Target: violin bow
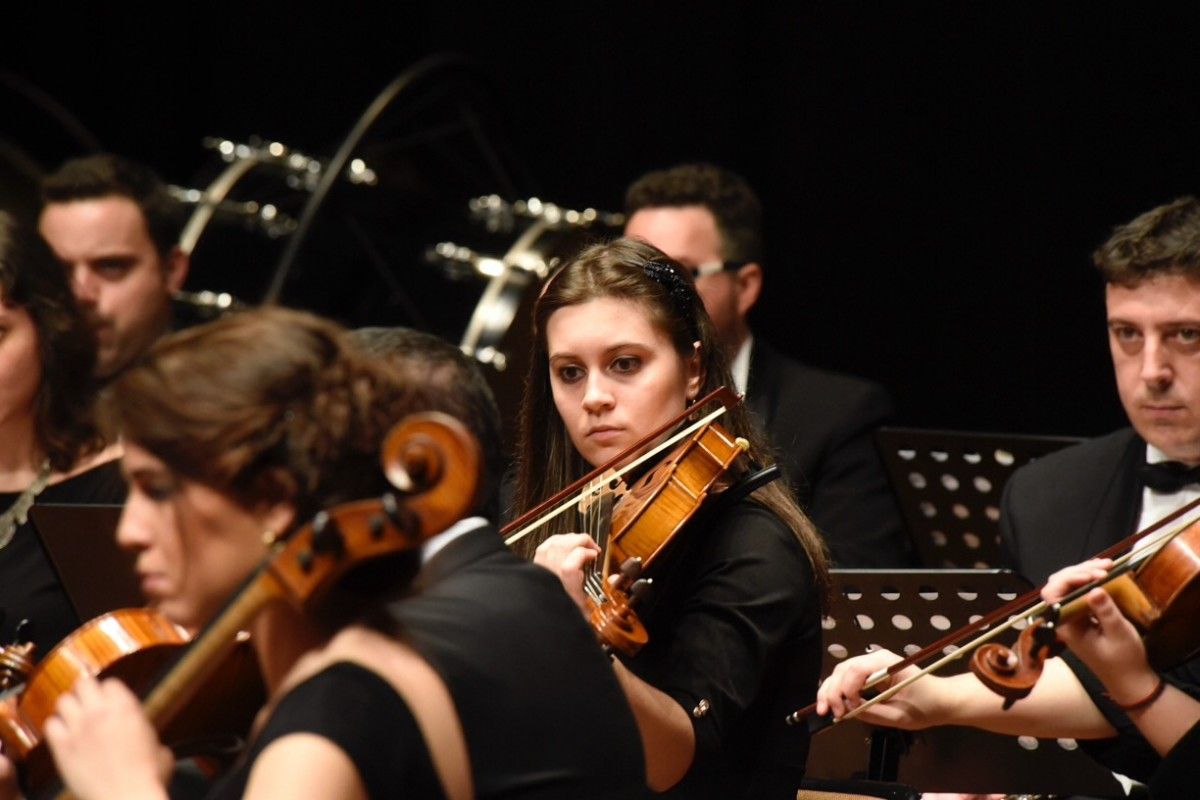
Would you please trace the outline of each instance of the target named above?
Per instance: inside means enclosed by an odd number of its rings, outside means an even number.
[[[741,402],[742,397],[723,385],[707,395],[600,466],[500,529],[506,545],[510,546],[572,507],[586,490],[592,490],[597,477],[605,476],[605,483],[620,477],[718,417]],[[721,407],[688,426],[618,470],[606,475],[615,465],[636,454],[643,448],[685,420],[698,409],[718,401]]]
[[[950,662],[964,656],[990,639],[1009,629],[1019,620],[1044,610],[1050,606],[1040,599],[1041,588],[1037,588],[1012,600],[976,621],[948,634],[932,644],[869,676],[862,688],[869,689],[881,683],[909,666],[916,664],[973,634],[1002,620],[1006,621],[959,648],[953,650],[912,676],[890,687],[841,717],[837,722],[851,719],[877,703],[884,702],[910,684]],[[1151,537],[1155,537],[1152,542],[1161,546],[1197,520],[1190,520],[1185,524],[1167,531],[1161,530],[1200,506],[1200,499],[1192,501],[1145,528],[1110,546],[1092,558],[1112,558],[1124,555],[1121,560],[1125,561],[1155,552],[1153,544],[1134,552],[1134,545]],[[814,712],[817,706],[813,703],[788,715],[785,721],[790,725],[796,725]],[[1058,602],[1063,602],[1082,593],[1078,591]]]

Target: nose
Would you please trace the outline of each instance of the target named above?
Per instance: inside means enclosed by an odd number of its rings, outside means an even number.
[[[611,408],[615,401],[613,394],[604,377],[593,372],[588,378],[582,404],[585,411],[590,414],[595,414]]]
[[[142,503],[138,497],[136,491],[131,490],[127,499],[118,523],[116,534],[116,543],[124,550],[142,550],[149,546],[149,525],[142,510]]]
[[[71,267],[71,287],[77,302],[86,305],[95,305],[98,298],[98,281],[95,275],[83,264]]]
[[[1168,387],[1173,379],[1173,369],[1167,351],[1159,337],[1152,336],[1146,338],[1142,352],[1141,377],[1144,383],[1153,388],[1160,389]]]

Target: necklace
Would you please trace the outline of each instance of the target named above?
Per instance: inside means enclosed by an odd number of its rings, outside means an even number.
[[[18,526],[24,524],[27,520],[29,511],[38,495],[43,491],[49,481],[51,470],[50,460],[46,459],[42,464],[37,475],[29,486],[23,491],[9,508],[0,515],[0,549],[6,547],[10,542]]]

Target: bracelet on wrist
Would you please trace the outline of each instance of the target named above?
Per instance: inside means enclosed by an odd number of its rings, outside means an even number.
[[[1130,712],[1142,710],[1154,702],[1165,690],[1166,684],[1164,680],[1161,676],[1157,676],[1157,682],[1151,691],[1141,699],[1129,704],[1122,704],[1118,702],[1109,694],[1105,692],[1105,696],[1115,705],[1124,712]]]

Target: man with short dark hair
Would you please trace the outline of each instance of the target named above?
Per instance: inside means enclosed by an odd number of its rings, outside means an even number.
[[[698,291],[726,349],[737,388],[777,449],[781,464],[802,505],[827,539],[836,567],[898,567],[912,564],[911,547],[873,441],[873,432],[892,415],[892,404],[882,387],[858,378],[816,369],[784,356],[751,334],[746,316],[759,298],[763,283],[760,200],[740,176],[708,164],[689,164],[650,173],[636,180],[626,192],[626,235],[651,243],[692,271]]]
[[[108,153],[68,161],[42,182],[43,207],[38,229],[67,269],[74,293],[98,339],[97,375],[107,379],[131,362],[172,325],[171,299],[181,288],[188,271],[188,258],[177,244],[179,229],[177,210],[162,181],[148,168]]]
[[[1185,197],[1153,209],[1118,227],[1092,257],[1104,280],[1109,342],[1119,396],[1131,427],[1049,454],[1017,470],[1005,486],[1000,519],[1003,543],[1017,571],[1038,584],[1200,498],[1200,199]],[[1070,655],[1048,659],[1033,692],[1010,708],[971,675],[919,680],[890,702],[862,714],[863,721],[913,729],[943,724],[970,725],[1005,733],[1078,738],[1085,749],[1105,766],[1135,778],[1147,779],[1159,761],[1129,717],[1144,710],[1142,702],[1120,706],[1086,667]],[[817,697],[839,715],[858,702],[858,690],[867,676],[896,659],[889,653],[880,651],[840,663]],[[1200,657],[1164,673],[1166,680],[1194,697],[1200,697]]]

